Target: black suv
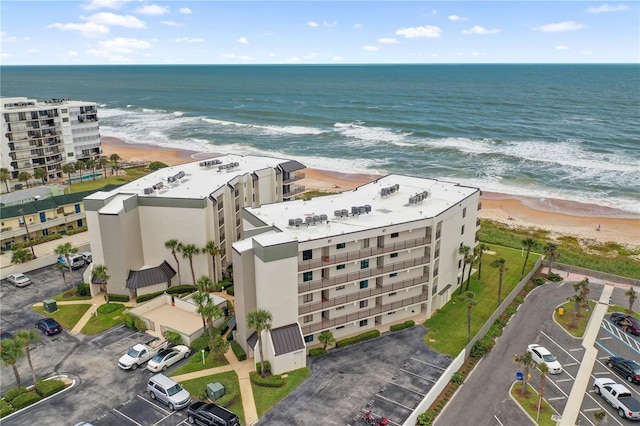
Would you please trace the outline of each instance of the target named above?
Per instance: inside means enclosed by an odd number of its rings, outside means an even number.
[[[216,404],[199,401],[189,405],[187,413],[189,423],[207,426],[216,426],[220,425],[227,426],[240,426],[239,418],[232,412]]]
[[[635,335],[640,336],[640,321],[634,317],[621,312],[615,312],[610,315],[610,320],[617,325],[624,331]]]
[[[640,384],[640,364],[639,364],[632,360],[628,360],[617,356],[613,356],[608,359],[607,363],[608,367],[612,369],[618,373],[622,376],[625,377],[628,382],[631,382],[636,384]]]

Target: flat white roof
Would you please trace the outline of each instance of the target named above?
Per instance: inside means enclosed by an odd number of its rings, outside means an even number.
[[[304,241],[388,226],[396,224],[435,217],[475,193],[480,192],[478,188],[467,187],[449,182],[391,174],[351,191],[347,191],[334,195],[318,197],[308,201],[299,200],[265,205],[257,208],[247,208],[247,211],[269,226],[273,226],[299,241]],[[289,221],[297,219],[303,223],[291,226]],[[355,208],[357,214],[352,213]]]
[[[106,205],[99,210],[99,214],[107,214],[116,215],[123,210],[124,206],[124,201],[132,196],[131,194],[119,194]]]
[[[202,199],[207,197],[213,192],[238,177],[268,168],[274,168],[278,165],[291,161],[286,159],[258,156],[244,156],[228,154],[216,157],[161,169],[115,189],[107,194],[110,196],[116,193],[136,194],[140,196],[188,199]],[[92,194],[86,199],[103,199],[106,197]],[[152,190],[149,194],[145,194],[145,189]],[[201,166],[202,162],[210,165]]]

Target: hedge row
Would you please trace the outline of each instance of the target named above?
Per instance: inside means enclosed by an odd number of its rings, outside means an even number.
[[[101,305],[97,308],[97,312],[100,314],[108,314],[117,311],[125,306],[120,303],[112,303],[110,302],[105,304]]]
[[[43,399],[58,392],[65,388],[65,384],[62,380],[56,379],[51,379],[49,380],[38,380],[36,384],[36,391]]]
[[[168,288],[168,289],[154,293],[147,294],[143,295],[137,297],[137,302],[140,303],[150,300],[165,293],[169,294],[173,294],[190,293],[194,292],[198,289],[193,285],[179,285],[177,286]]]
[[[127,295],[117,294],[109,294],[108,297],[109,297],[109,301],[118,302],[128,302],[130,299],[131,298]]]
[[[14,398],[11,404],[15,410],[20,410],[41,400],[43,398],[39,394],[32,392],[27,392],[21,394]]]
[[[14,410],[12,406],[7,402],[3,399],[1,400],[0,401],[0,418],[1,418],[10,414],[14,412]]]
[[[323,355],[327,353],[325,349],[323,348],[314,348],[309,351],[309,356],[312,357]]]
[[[404,329],[414,327],[416,323],[412,320],[408,320],[400,324],[397,324],[390,326],[390,331],[393,332],[399,331]]]
[[[269,361],[267,360],[265,360],[263,364],[264,364],[264,373],[267,373],[271,371],[271,366]],[[260,362],[256,362],[255,366],[256,368],[256,372],[260,372],[261,370],[261,364]]]
[[[9,403],[11,403],[15,397],[16,397],[20,394],[24,393],[28,391],[26,387],[19,387],[15,386],[7,390],[4,396],[4,400]]]
[[[242,347],[235,341],[231,341],[230,343],[233,351],[236,357],[239,361],[243,361],[246,360],[246,354]]]
[[[366,332],[359,335],[337,341],[335,346],[338,348],[345,347],[353,344],[372,339],[376,338],[380,336],[380,330],[371,330]]]
[[[287,381],[280,376],[273,376],[262,378],[258,373],[252,372],[250,375],[251,382],[258,386],[275,388],[283,386]]]

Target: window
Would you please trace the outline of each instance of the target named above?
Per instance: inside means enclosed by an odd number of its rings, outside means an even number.
[[[345,285],[339,285],[341,286],[337,286],[336,289],[337,290],[341,290],[345,289]]]
[[[393,277],[395,277],[399,274],[396,272],[392,273],[388,276],[392,278]]]
[[[465,227],[466,226],[462,225],[461,230],[461,235],[465,234],[464,233]]]
[[[308,335],[304,337],[304,341],[308,343],[308,342],[312,342],[313,340],[313,335]]]
[[[313,321],[313,314],[309,314],[311,315],[306,315],[303,317],[303,321],[304,323],[308,323]]]
[[[313,278],[313,271],[303,272],[303,281],[306,282],[311,281]]]
[[[69,122],[69,118],[65,117],[63,117],[62,121],[65,122]]]
[[[342,249],[346,248],[346,243],[340,243],[336,245],[336,249]]]
[[[303,303],[309,303],[313,301],[313,294],[311,293],[312,294],[307,294],[303,295]]]
[[[466,216],[466,209],[467,211],[466,206],[464,209],[463,207],[462,217],[465,218]]]
[[[368,320],[364,319],[366,320],[361,320],[359,323],[360,327],[362,327],[367,326],[368,322]]]
[[[361,269],[364,269],[369,267],[369,260],[367,259],[360,261],[360,265]]]
[[[343,326],[340,326],[336,327],[336,330],[339,330],[345,328],[344,324]]]
[[[344,264],[339,264],[341,265],[337,265],[336,268],[337,270],[341,270],[346,268],[346,265]]]
[[[392,258],[396,258],[400,255],[397,253],[391,253],[390,256]]]
[[[336,307],[336,311],[345,309],[345,306],[338,306],[340,307]]]
[[[61,108],[61,113],[65,114],[69,111],[65,108],[63,108],[62,110]]]
[[[396,233],[391,233],[390,236],[392,238],[397,238],[399,235],[399,233],[395,232]]]
[[[392,292],[387,295],[389,296],[394,296],[398,293],[396,292]]]
[[[308,260],[312,259],[312,250],[304,250],[303,253],[303,260]]]
[[[396,313],[396,311],[392,311],[387,313],[389,314],[387,315],[392,315]]]
[[[460,259],[458,263],[458,270],[462,265],[462,259]]]
[[[73,157],[74,155],[74,153],[72,152],[70,152],[68,153],[67,154],[68,157]]]
[[[368,280],[362,280],[364,281],[360,281],[359,284],[360,289],[363,289],[368,288]]]
[[[363,300],[359,302],[359,307],[362,308],[366,308],[368,305],[368,300]]]

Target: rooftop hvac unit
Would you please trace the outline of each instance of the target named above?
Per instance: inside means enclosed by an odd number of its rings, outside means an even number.
[[[314,217],[313,215],[313,222],[316,223],[320,223],[321,221],[321,217],[319,215],[315,215]]]
[[[382,188],[381,191],[381,196],[387,196],[389,194],[389,190],[386,188]]]
[[[150,187],[146,188],[144,188],[144,194],[147,195],[152,194],[154,192],[154,188]]]
[[[352,205],[351,210],[352,215],[356,215],[359,214],[359,208],[357,206],[353,206]]]
[[[305,222],[307,226],[311,225],[313,222],[313,217],[312,217],[309,216],[305,218]]]
[[[207,162],[200,162],[199,165],[199,167],[203,167],[208,165]]]
[[[365,207],[363,206],[359,206],[358,209],[358,213],[360,214],[364,214],[365,212]]]
[[[288,221],[288,225],[291,226],[295,226],[295,219],[289,219]]]
[[[348,210],[346,209],[342,209],[341,212],[341,217],[343,216],[347,217],[345,216],[348,216]]]
[[[303,224],[303,220],[300,218],[296,218],[295,221],[295,226],[298,227]]]
[[[328,220],[328,216],[325,214],[321,214],[320,216],[320,220],[324,222],[326,222]]]
[[[399,184],[395,184],[394,186],[396,191],[399,191]]]
[[[167,179],[168,183],[173,183],[175,181],[175,177],[173,176],[169,176]]]
[[[371,205],[366,205],[364,206],[365,210],[366,213],[370,213],[372,210],[372,209]]]
[[[415,204],[416,202],[415,197],[409,197],[409,204]]]
[[[337,217],[341,217],[342,215],[342,210],[335,210],[334,212],[334,216]]]

